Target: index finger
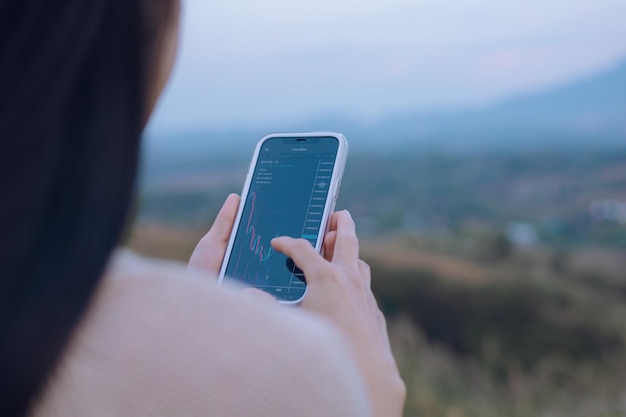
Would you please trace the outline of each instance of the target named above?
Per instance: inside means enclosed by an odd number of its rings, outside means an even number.
[[[336,223],[337,227],[336,232],[336,238],[334,247],[333,262],[348,263],[354,263],[358,261],[359,257],[359,244],[356,232],[355,224],[350,214],[346,209],[344,211],[336,213]]]
[[[274,249],[286,255],[293,260],[296,265],[304,272],[305,276],[311,271],[328,262],[319,255],[309,241],[302,239],[296,239],[289,237],[280,237],[272,240],[271,244]]]

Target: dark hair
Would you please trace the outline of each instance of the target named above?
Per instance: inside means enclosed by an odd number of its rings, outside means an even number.
[[[44,387],[88,305],[124,227],[134,189],[141,133],[147,112],[146,99],[155,60],[157,36],[171,2],[166,0],[3,0],[0,4],[0,415],[5,416],[25,416]]]

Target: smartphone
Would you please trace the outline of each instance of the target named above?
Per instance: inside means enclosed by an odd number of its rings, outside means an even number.
[[[256,147],[245,183],[240,204],[219,277],[219,283],[230,280],[265,291],[285,304],[297,304],[303,299],[306,289],[306,279],[300,269],[287,256],[272,249],[271,239],[281,236],[307,239],[320,254],[323,249],[324,236],[328,229],[330,217],[334,210],[348,153],[348,144],[343,134],[328,132],[309,133],[284,133],[267,135],[260,140]]]

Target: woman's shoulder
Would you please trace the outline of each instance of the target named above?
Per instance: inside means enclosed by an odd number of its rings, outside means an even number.
[[[331,326],[314,317],[232,289],[216,286],[212,277],[188,274],[182,265],[170,262],[148,260],[126,252],[116,254],[88,313],[75,336],[35,415],[67,415],[81,411],[87,415],[209,415],[220,416],[267,415],[280,416],[297,410],[300,415],[362,415],[368,411],[362,383],[341,339]]]
[[[231,338],[245,342],[256,336],[259,341],[291,343],[300,343],[303,336],[323,334],[325,339],[342,343],[332,327],[320,319],[304,312],[283,307],[274,302],[242,291],[238,288],[216,285],[216,277],[196,271],[187,271],[182,263],[145,258],[128,251],[117,251],[96,298],[91,312],[87,319],[95,322],[95,327],[102,322],[103,327],[125,329],[133,324],[145,330],[158,330],[158,336],[165,331],[188,337],[192,335],[211,339],[213,349],[219,350],[220,345],[214,336],[217,332],[223,338]]]

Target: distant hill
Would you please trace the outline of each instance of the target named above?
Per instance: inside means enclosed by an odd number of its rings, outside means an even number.
[[[344,132],[357,151],[371,149],[396,151],[408,147],[459,151],[552,148],[565,146],[586,147],[605,147],[626,146],[626,61],[598,75],[546,91],[506,100],[487,108],[449,112],[417,113],[387,119],[375,125],[366,126],[340,117],[326,118],[280,127],[282,131],[334,130]],[[160,140],[160,147],[179,148],[184,143],[188,149],[201,147],[237,150],[243,145],[250,146],[262,135],[277,128],[268,129],[230,130],[199,132]]]
[[[620,145],[626,145],[626,60],[619,65],[599,75],[547,91],[507,100],[485,109],[427,114],[415,114],[386,121],[372,131],[378,138],[364,130],[359,136],[366,138],[369,145],[383,137],[392,138],[399,144],[419,143],[432,146],[470,150],[474,148],[523,148],[554,147],[563,145],[600,147]]]

